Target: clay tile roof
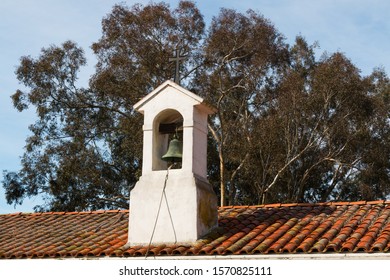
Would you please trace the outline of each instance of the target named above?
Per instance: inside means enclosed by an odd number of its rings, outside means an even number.
[[[366,202],[303,204],[275,204],[255,206],[219,207],[219,225],[208,234],[193,244],[162,244],[154,246],[126,246],[128,230],[128,210],[77,212],[57,212],[28,214],[19,213],[0,215],[0,258],[21,258],[112,257],[155,256],[178,255],[186,256],[219,255],[241,255],[297,253],[306,253],[306,254],[331,252],[335,253],[380,252],[387,253],[390,249],[390,202],[382,201]]]

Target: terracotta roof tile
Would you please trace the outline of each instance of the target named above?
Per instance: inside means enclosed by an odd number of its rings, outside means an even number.
[[[128,210],[119,210],[84,212],[56,212],[27,214],[19,213],[0,215],[0,258],[22,258],[111,257],[126,257],[152,255],[187,255],[266,254],[298,253],[355,252],[390,252],[390,202],[386,201],[362,202],[340,202],[312,204],[274,204],[255,206],[232,206],[219,208],[219,226],[193,244],[162,244],[155,246],[127,246]]]

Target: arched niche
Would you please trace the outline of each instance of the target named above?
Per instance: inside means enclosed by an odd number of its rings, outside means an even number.
[[[168,167],[168,163],[160,158],[167,152],[169,143],[175,133],[177,135],[180,141],[184,141],[182,132],[183,126],[183,116],[177,110],[173,109],[166,109],[158,114],[155,118],[153,122],[153,142],[152,155],[153,153],[152,162],[152,171],[162,170],[166,170]],[[177,165],[181,167],[181,164]]]

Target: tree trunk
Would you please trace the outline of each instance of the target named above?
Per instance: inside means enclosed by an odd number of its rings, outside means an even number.
[[[220,197],[221,195],[220,201],[220,205],[221,207],[226,206],[226,195],[225,190],[226,192],[225,175],[224,161],[222,149],[223,148],[219,147],[219,151],[220,169]]]

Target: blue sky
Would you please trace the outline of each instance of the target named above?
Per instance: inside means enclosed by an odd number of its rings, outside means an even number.
[[[47,47],[53,44],[58,45],[69,39],[78,43],[86,52],[88,64],[80,75],[80,84],[86,86],[89,77],[93,72],[96,61],[90,49],[91,44],[101,37],[101,19],[111,11],[113,5],[121,2],[131,6],[136,3],[147,3],[151,1],[77,0],[0,0],[0,176],[2,170],[17,171],[20,167],[20,157],[23,153],[26,138],[29,134],[28,126],[35,121],[34,111],[19,113],[13,107],[10,97],[17,89],[22,89],[15,76],[14,72],[19,62],[20,57],[25,55],[38,56],[42,47]],[[267,0],[226,0],[202,1],[195,1],[208,22],[222,7],[235,9],[241,12],[252,9],[262,14],[271,21],[286,38],[287,42],[293,43],[295,36],[302,35],[310,43],[318,42],[320,47],[317,53],[341,51],[362,71],[362,75],[367,75],[376,67],[384,67],[388,74],[390,70],[390,20],[388,16],[390,9],[390,1],[386,0]],[[0,213],[22,212],[31,212],[33,206],[40,203],[40,198],[26,199],[22,206],[15,207],[6,204],[3,190],[0,186]],[[177,6],[178,1],[165,1],[173,7]]]

